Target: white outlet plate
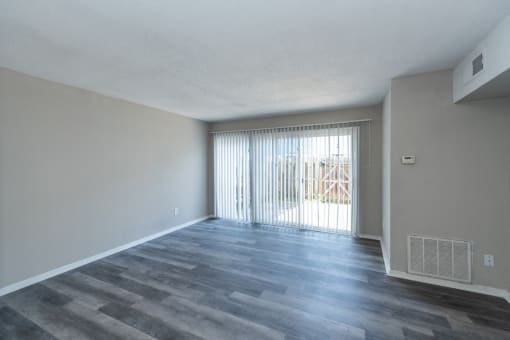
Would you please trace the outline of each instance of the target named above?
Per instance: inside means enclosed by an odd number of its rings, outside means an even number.
[[[174,208],[174,216],[178,216],[180,211],[179,212],[179,208]]]
[[[494,267],[494,256],[489,254],[485,254],[487,255],[484,255],[484,266]]]
[[[406,165],[414,165],[416,162],[416,156],[412,155],[402,155],[401,158],[401,164]]]

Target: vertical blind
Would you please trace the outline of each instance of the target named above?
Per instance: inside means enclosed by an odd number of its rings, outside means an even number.
[[[359,126],[351,124],[331,124],[320,126],[311,126],[215,133],[213,138],[214,142],[214,164],[215,216],[239,221],[291,226],[315,230],[356,234],[357,230],[358,192]]]
[[[215,215],[219,217],[236,220],[243,222],[248,222],[252,221],[251,214],[250,198],[251,194],[250,175],[250,155],[249,151],[250,137],[248,133],[235,132],[233,133],[223,133],[214,135],[214,160],[215,206]]]

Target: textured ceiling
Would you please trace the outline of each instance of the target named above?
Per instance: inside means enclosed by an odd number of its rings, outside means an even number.
[[[188,116],[210,121],[261,115],[358,106],[379,103],[388,89],[389,80],[394,77],[452,67],[465,55],[510,11],[510,0],[354,0],[334,1],[298,0],[250,1],[218,0],[214,1],[122,0],[54,0],[50,1],[0,0],[0,65],[17,71]]]

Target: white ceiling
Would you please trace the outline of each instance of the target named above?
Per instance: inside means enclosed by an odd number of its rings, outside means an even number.
[[[260,115],[358,106],[379,103],[388,89],[389,81],[393,77],[452,67],[465,55],[510,11],[510,0],[271,0],[215,0],[58,0],[42,1],[20,0],[0,0],[0,66],[169,111],[209,121]]]

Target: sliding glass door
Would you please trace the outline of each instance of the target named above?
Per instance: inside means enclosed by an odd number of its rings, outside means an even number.
[[[281,225],[332,232],[356,233],[357,213],[358,126],[333,125],[261,130],[231,133],[218,133],[214,135],[215,155],[215,190],[216,216],[252,222]],[[238,155],[240,150],[245,152],[244,156]],[[234,215],[227,213],[234,210]],[[242,207],[242,213],[237,212]],[[231,172],[236,174],[233,178]]]

